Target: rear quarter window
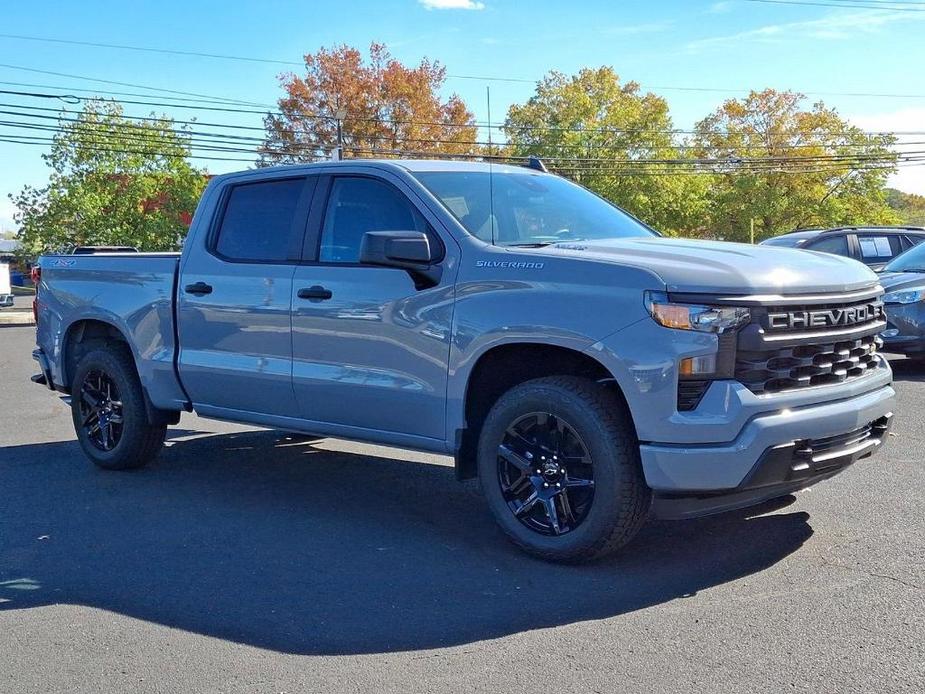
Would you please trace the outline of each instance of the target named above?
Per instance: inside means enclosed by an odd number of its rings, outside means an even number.
[[[858,235],[858,240],[861,256],[864,260],[883,261],[888,260],[902,251],[902,249],[899,237],[894,235]]]

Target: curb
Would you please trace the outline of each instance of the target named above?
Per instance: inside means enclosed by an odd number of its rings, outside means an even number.
[[[20,311],[4,312],[0,311],[0,326],[27,326],[36,325],[31,311]]]

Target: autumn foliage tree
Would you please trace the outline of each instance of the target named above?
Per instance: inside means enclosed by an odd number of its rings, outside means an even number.
[[[885,179],[895,168],[894,136],[887,134],[867,134],[819,102],[806,109],[800,108],[804,98],[800,93],[768,89],[751,93],[743,100],[729,100],[696,125],[695,152],[717,172],[708,191],[714,233],[729,240],[749,240],[751,222],[754,219],[756,240],[802,227],[853,224],[897,223],[898,217],[886,202]]]
[[[372,43],[367,60],[358,49],[344,45],[305,55],[305,75],[285,74],[279,78],[285,95],[278,100],[279,112],[266,115],[265,122],[267,133],[259,163],[264,165],[310,161],[329,156],[337,144],[337,112],[343,112],[342,131],[345,157],[396,156],[400,153],[419,153],[423,156],[478,153],[477,132],[473,115],[456,94],[442,100],[439,92],[445,81],[445,67],[425,59],[416,67],[405,66],[391,56],[383,44]]]

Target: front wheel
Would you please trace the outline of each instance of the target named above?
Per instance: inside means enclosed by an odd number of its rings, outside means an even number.
[[[104,344],[89,351],[80,358],[74,373],[71,390],[72,417],[78,440],[86,456],[99,467],[112,470],[136,468],[145,465],[156,456],[162,446],[166,433],[166,425],[153,425],[148,422],[144,396],[134,363],[126,348],[113,344]]]
[[[624,405],[607,389],[587,379],[562,376],[536,379],[512,388],[495,403],[484,423],[479,442],[478,460],[480,484],[495,518],[510,539],[531,554],[551,561],[582,562],[610,554],[629,542],[646,520],[651,494],[642,477],[636,433]]]

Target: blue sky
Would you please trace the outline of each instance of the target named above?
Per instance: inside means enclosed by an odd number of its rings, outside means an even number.
[[[824,100],[866,129],[925,130],[925,11],[874,10],[861,7],[825,7],[730,0],[630,2],[587,0],[569,2],[500,0],[345,0],[325,2],[279,0],[261,3],[243,3],[161,0],[157,3],[84,2],[5,3],[0,34],[6,34],[297,61],[307,52],[341,43],[365,47],[372,41],[386,42],[397,59],[414,64],[425,56],[442,62],[450,75],[445,91],[460,93],[480,120],[486,117],[485,84],[491,87],[493,121],[502,120],[508,105],[530,97],[533,81],[552,69],[572,73],[584,66],[612,65],[624,79],[632,79],[669,100],[676,127],[688,127],[727,98],[742,96],[749,88],[792,88]],[[280,94],[276,76],[297,66],[152,53],[0,37],[0,81],[53,85],[63,90],[80,88],[142,92],[146,90],[94,83],[79,76],[272,104]],[[47,180],[41,147],[0,142],[0,229],[10,229],[12,209],[6,194]],[[194,113],[180,108],[162,108],[174,117],[260,125],[260,116]],[[892,182],[907,191],[925,194],[925,166],[905,170]],[[196,162],[216,172],[247,166],[240,163]],[[2,95],[0,102],[48,106],[35,100]],[[508,77],[527,82],[484,81],[461,76]],[[918,96],[902,97],[836,95],[858,92]],[[145,115],[147,107],[128,107],[128,114]],[[66,73],[70,78],[17,68]],[[2,83],[0,89],[34,90]],[[0,133],[14,132],[0,125]]]

